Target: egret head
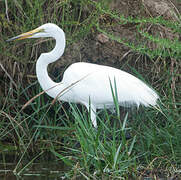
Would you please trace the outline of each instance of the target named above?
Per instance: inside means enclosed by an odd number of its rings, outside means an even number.
[[[58,26],[52,23],[46,23],[48,24],[43,24],[43,25],[35,29],[25,33],[19,35],[9,39],[6,41],[20,40],[30,38],[34,38],[49,37],[54,37],[52,38],[56,37],[57,33],[60,33],[61,30],[63,32]]]

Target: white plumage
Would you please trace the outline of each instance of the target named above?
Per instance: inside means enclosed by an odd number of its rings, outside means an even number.
[[[65,36],[63,30],[56,25],[51,23],[47,23],[34,30],[20,35],[15,37],[8,40],[9,41],[17,39],[33,38],[46,37],[52,37],[56,40],[56,44],[54,49],[50,52],[41,54],[37,62],[36,67],[36,71],[38,80],[43,90],[45,90],[47,94],[53,98],[57,98],[63,101],[76,103],[80,103],[86,106],[88,110],[91,109],[91,119],[94,127],[97,127],[96,118],[96,109],[109,108],[114,108],[114,103],[111,88],[111,84],[115,92],[115,83],[116,83],[118,98],[119,105],[123,106],[127,106],[136,105],[138,108],[140,104],[147,106],[155,106],[159,97],[156,92],[149,87],[143,82],[129,73],[107,66],[99,65],[88,63],[81,62],[75,63],[69,66],[64,73],[62,81],[59,83],[54,83],[48,75],[47,68],[48,64],[53,62],[62,56],[65,46]],[[90,104],[91,108],[88,108]]]

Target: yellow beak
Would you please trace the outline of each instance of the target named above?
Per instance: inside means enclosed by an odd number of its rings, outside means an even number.
[[[9,41],[8,42],[10,41],[19,40],[25,39],[31,37],[35,34],[43,31],[43,29],[36,28],[36,29],[30,31],[25,33],[23,33],[17,36],[11,38],[5,41]]]

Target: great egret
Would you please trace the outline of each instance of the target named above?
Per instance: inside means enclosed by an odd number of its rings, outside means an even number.
[[[120,106],[135,105],[138,107],[141,104],[145,106],[156,106],[159,98],[157,93],[140,80],[132,75],[126,72],[107,66],[92,64],[91,63],[79,62],[73,64],[68,67],[64,73],[62,81],[59,83],[53,82],[49,76],[47,70],[48,65],[53,62],[54,62],[60,58],[64,52],[65,46],[65,36],[64,32],[61,28],[56,25],[51,23],[47,23],[31,31],[22,34],[12,38],[6,41],[19,40],[29,38],[51,37],[56,40],[56,44],[53,50],[47,53],[42,53],[38,59],[36,65],[36,74],[39,82],[42,88],[47,94],[53,98],[57,98],[63,101],[76,103],[80,103],[86,106],[87,109],[91,111],[91,119],[94,127],[97,127],[96,116],[96,110],[106,108],[114,108],[114,103],[112,91],[111,86],[115,81],[117,88],[118,102]]]

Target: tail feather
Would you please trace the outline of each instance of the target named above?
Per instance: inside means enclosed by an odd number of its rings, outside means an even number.
[[[158,94],[153,90],[150,88],[148,87],[146,88],[144,93],[140,95],[140,103],[144,105],[145,106],[156,106],[159,98]]]

